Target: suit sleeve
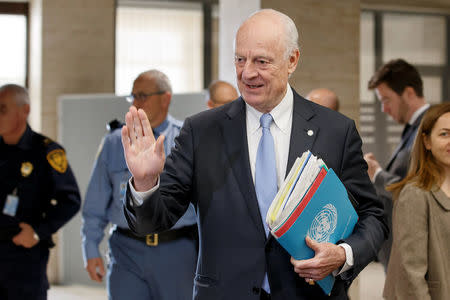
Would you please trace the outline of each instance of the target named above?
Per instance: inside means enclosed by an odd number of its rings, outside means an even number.
[[[192,130],[189,117],[184,123],[179,135],[175,140],[175,146],[172,150],[166,161],[163,172],[160,177],[160,187],[149,198],[145,199],[142,205],[136,206],[133,202],[132,195],[128,186],[127,189],[124,206],[124,212],[129,228],[137,234],[141,235],[168,230],[181,218],[188,208],[191,200],[190,194],[192,185],[193,175],[194,151]]]
[[[393,248],[387,275],[389,280],[396,280],[396,299],[421,300],[431,299],[427,282],[425,278],[428,270],[428,212],[429,208],[423,193],[417,194],[418,189],[411,186],[406,186],[401,193],[395,205],[393,220]],[[397,275],[398,278],[390,278],[390,272]]]
[[[49,194],[51,200],[50,203],[46,203],[46,207],[43,219],[35,229],[40,238],[48,241],[55,232],[72,218],[78,211],[80,207],[80,196],[77,183],[66,157],[65,152],[59,145],[53,143],[48,146],[47,151],[47,161],[49,164],[49,179],[51,182]],[[48,156],[54,151],[57,151],[58,157],[53,160]]]
[[[365,266],[371,262],[375,257],[383,242],[387,237],[388,233],[388,229],[383,211],[384,211],[383,203],[376,197],[376,194],[367,174],[367,165],[363,158],[361,147],[362,143],[353,121],[348,129],[344,146],[340,175],[341,179],[346,187],[355,198],[358,203],[356,209],[359,218],[352,234],[346,239],[342,241],[350,245],[352,249],[354,258],[354,264],[353,268],[340,275],[345,279],[353,280]]]

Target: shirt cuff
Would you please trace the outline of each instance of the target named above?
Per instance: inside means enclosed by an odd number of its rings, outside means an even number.
[[[129,179],[129,185],[131,193],[132,199],[130,200],[132,200],[130,204],[133,206],[139,206],[143,204],[144,200],[150,197],[159,187],[160,180],[159,175],[155,186],[149,190],[148,191],[140,192],[136,191],[133,185],[133,177]]]
[[[344,249],[346,256],[346,260],[343,266],[340,270],[338,269],[333,271],[332,273],[335,277],[347,271],[353,267],[354,263],[353,252],[351,246],[346,243],[342,243],[338,245]]]
[[[92,242],[86,242],[83,246],[83,254],[84,262],[87,263],[87,260],[93,258],[102,257],[98,247],[99,246]]]
[[[373,178],[371,180],[372,183],[375,183],[377,175],[382,171],[382,168],[380,167],[378,167],[375,172]]]

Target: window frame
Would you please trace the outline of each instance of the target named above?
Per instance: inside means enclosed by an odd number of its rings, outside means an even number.
[[[30,31],[29,10],[29,6],[28,2],[0,2],[0,14],[13,15],[23,15],[26,20],[26,42],[25,73],[25,87],[28,88],[29,86],[29,70],[30,66],[29,62],[30,44]]]
[[[424,65],[413,64],[418,70],[422,77],[434,76],[442,78],[441,97],[442,101],[450,101],[450,13],[411,11],[405,11],[389,9],[363,8],[360,13],[369,13],[373,14],[374,26],[374,70],[376,70],[384,64],[383,59],[383,15],[388,14],[430,16],[439,16],[445,18],[446,38],[445,44],[446,46],[446,57],[444,66]],[[369,126],[373,125],[376,129],[372,133],[375,142],[369,145],[363,144],[363,149],[364,153],[369,152],[373,152],[381,164],[384,165],[388,162],[392,151],[386,151],[394,146],[387,138],[396,136],[400,137],[402,131],[396,132],[388,132],[388,127],[397,126],[401,126],[388,118],[381,110],[381,106],[375,96],[375,102],[370,104],[361,103],[361,116],[366,109],[373,110],[374,120],[373,122],[361,120],[361,126]],[[362,131],[360,136],[369,136]]]

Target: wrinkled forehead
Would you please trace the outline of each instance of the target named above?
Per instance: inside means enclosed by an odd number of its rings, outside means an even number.
[[[134,81],[133,87],[133,91],[134,93],[141,92],[148,93],[152,92],[156,92],[156,83],[154,79],[149,77],[141,76]]]
[[[14,98],[14,94],[10,91],[0,91],[0,103],[5,104],[15,104],[16,102]]]

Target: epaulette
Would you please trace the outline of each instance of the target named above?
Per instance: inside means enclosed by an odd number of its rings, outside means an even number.
[[[54,141],[47,137],[43,137],[43,140],[42,141],[44,146],[47,146],[51,144],[52,143],[54,143]]]
[[[120,120],[114,119],[106,124],[106,129],[111,132],[115,130],[115,129],[122,128],[124,125],[124,123],[119,121]]]

